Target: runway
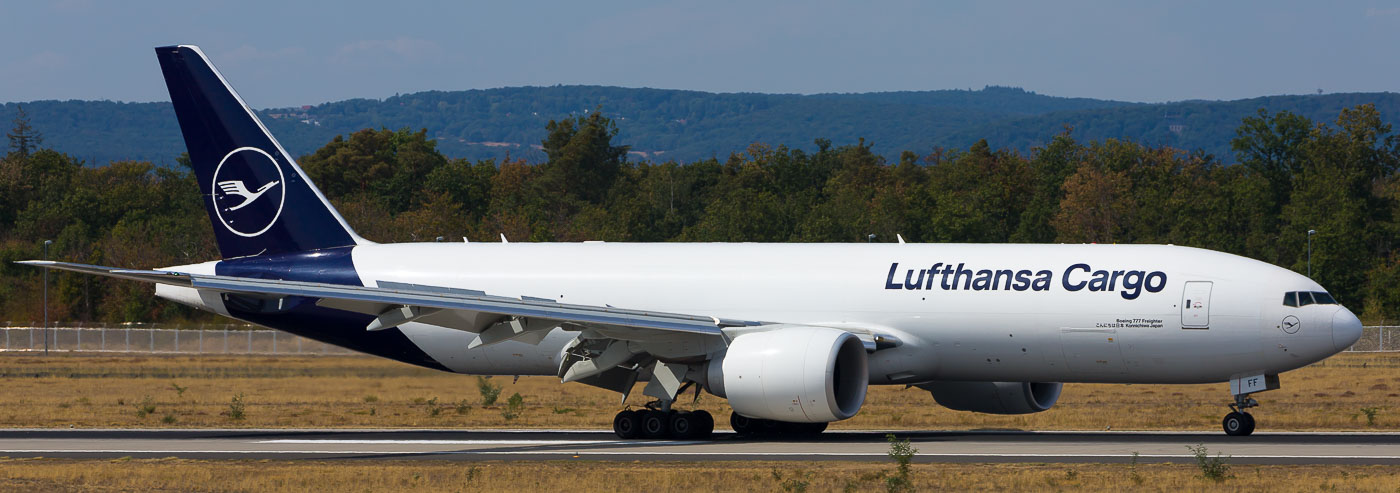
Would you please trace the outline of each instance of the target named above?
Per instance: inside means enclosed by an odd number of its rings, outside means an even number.
[[[259,459],[290,460],[321,459],[354,460],[598,460],[621,461],[827,461],[887,461],[885,431],[829,432],[808,440],[748,439],[732,433],[718,433],[708,441],[644,440],[619,440],[611,432],[564,430],[128,430],[0,429],[0,456],[21,457]],[[1235,464],[1367,464],[1400,465],[1400,433],[1258,433],[1250,437],[1229,437],[1217,432],[1113,432],[934,431],[930,432],[893,432],[900,438],[909,438],[918,452],[915,462],[1032,462],[1036,463],[1129,462],[1136,452],[1138,462],[1194,462],[1189,446],[1204,444],[1211,455],[1222,454]]]

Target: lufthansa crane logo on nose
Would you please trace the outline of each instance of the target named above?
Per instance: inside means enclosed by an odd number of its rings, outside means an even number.
[[[285,202],[285,176],[274,158],[263,150],[253,147],[241,147],[227,153],[216,168],[211,189],[214,210],[221,223],[232,233],[245,237],[256,237],[270,229],[280,216]]]

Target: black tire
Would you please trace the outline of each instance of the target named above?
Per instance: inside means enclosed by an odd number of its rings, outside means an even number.
[[[785,435],[798,436],[811,436],[823,433],[829,424],[824,422],[820,423],[779,422],[779,432]]]
[[[670,434],[670,417],[667,412],[651,410],[642,412],[641,419],[641,435],[646,438],[656,439],[667,438]]]
[[[756,425],[755,427],[756,433],[767,436],[773,436],[783,434],[788,428],[788,423],[776,420],[762,419],[755,419]]]
[[[636,411],[625,410],[618,413],[615,417],[613,422],[614,432],[619,438],[626,439],[630,439],[637,438],[640,434],[641,430],[639,418]]]
[[[1227,435],[1232,436],[1247,436],[1252,430],[1246,425],[1248,424],[1247,413],[1231,412],[1226,415],[1222,421],[1222,427]]]
[[[698,432],[694,438],[703,439],[709,438],[713,433],[715,423],[712,415],[708,412],[704,410],[697,410],[692,413],[696,426]]]
[[[1243,434],[1245,436],[1253,435],[1252,434],[1255,429],[1256,423],[1254,417],[1249,413],[1245,412],[1241,414],[1243,414],[1245,422],[1245,428]]]
[[[673,412],[669,420],[670,434],[673,438],[687,440],[695,438],[699,431],[699,424],[695,416],[689,412]]]
[[[756,434],[759,430],[761,420],[750,418],[737,414],[737,412],[732,412],[730,418],[730,424],[732,429],[741,435],[748,436]]]

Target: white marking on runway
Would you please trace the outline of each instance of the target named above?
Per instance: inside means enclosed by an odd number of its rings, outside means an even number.
[[[365,439],[276,439],[251,442],[263,444],[350,444],[373,445],[385,444],[428,445],[629,445],[646,444],[647,442],[610,441],[602,440],[423,440]],[[663,442],[669,444],[686,442]],[[660,442],[649,442],[653,444]]]

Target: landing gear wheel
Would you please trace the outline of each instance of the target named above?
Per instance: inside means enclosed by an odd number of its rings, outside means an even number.
[[[733,412],[730,417],[730,424],[733,430],[741,435],[750,436],[759,432],[761,424],[759,420],[743,416]]]
[[[712,415],[708,412],[704,410],[698,410],[691,413],[696,427],[697,432],[694,436],[694,438],[704,439],[710,437],[713,433],[715,423]]]
[[[788,423],[780,421],[767,419],[755,419],[756,424],[755,428],[758,434],[769,436],[780,435],[789,429]]]
[[[613,426],[615,434],[620,438],[625,439],[630,439],[638,437],[641,431],[639,419],[636,411],[625,410],[617,413],[613,421]]]
[[[777,422],[779,429],[776,431],[784,435],[799,436],[814,436],[820,434],[827,428],[828,424],[824,422],[820,423]]]
[[[1226,415],[1222,421],[1222,426],[1227,435],[1234,436],[1248,436],[1254,431],[1254,419],[1250,414],[1236,411]]]
[[[669,424],[672,436],[677,439],[681,439],[686,440],[694,438],[701,430],[700,424],[692,413],[686,412],[675,412],[670,417]]]
[[[641,421],[641,435],[646,438],[666,438],[670,433],[670,417],[667,412],[652,410],[642,412]]]

